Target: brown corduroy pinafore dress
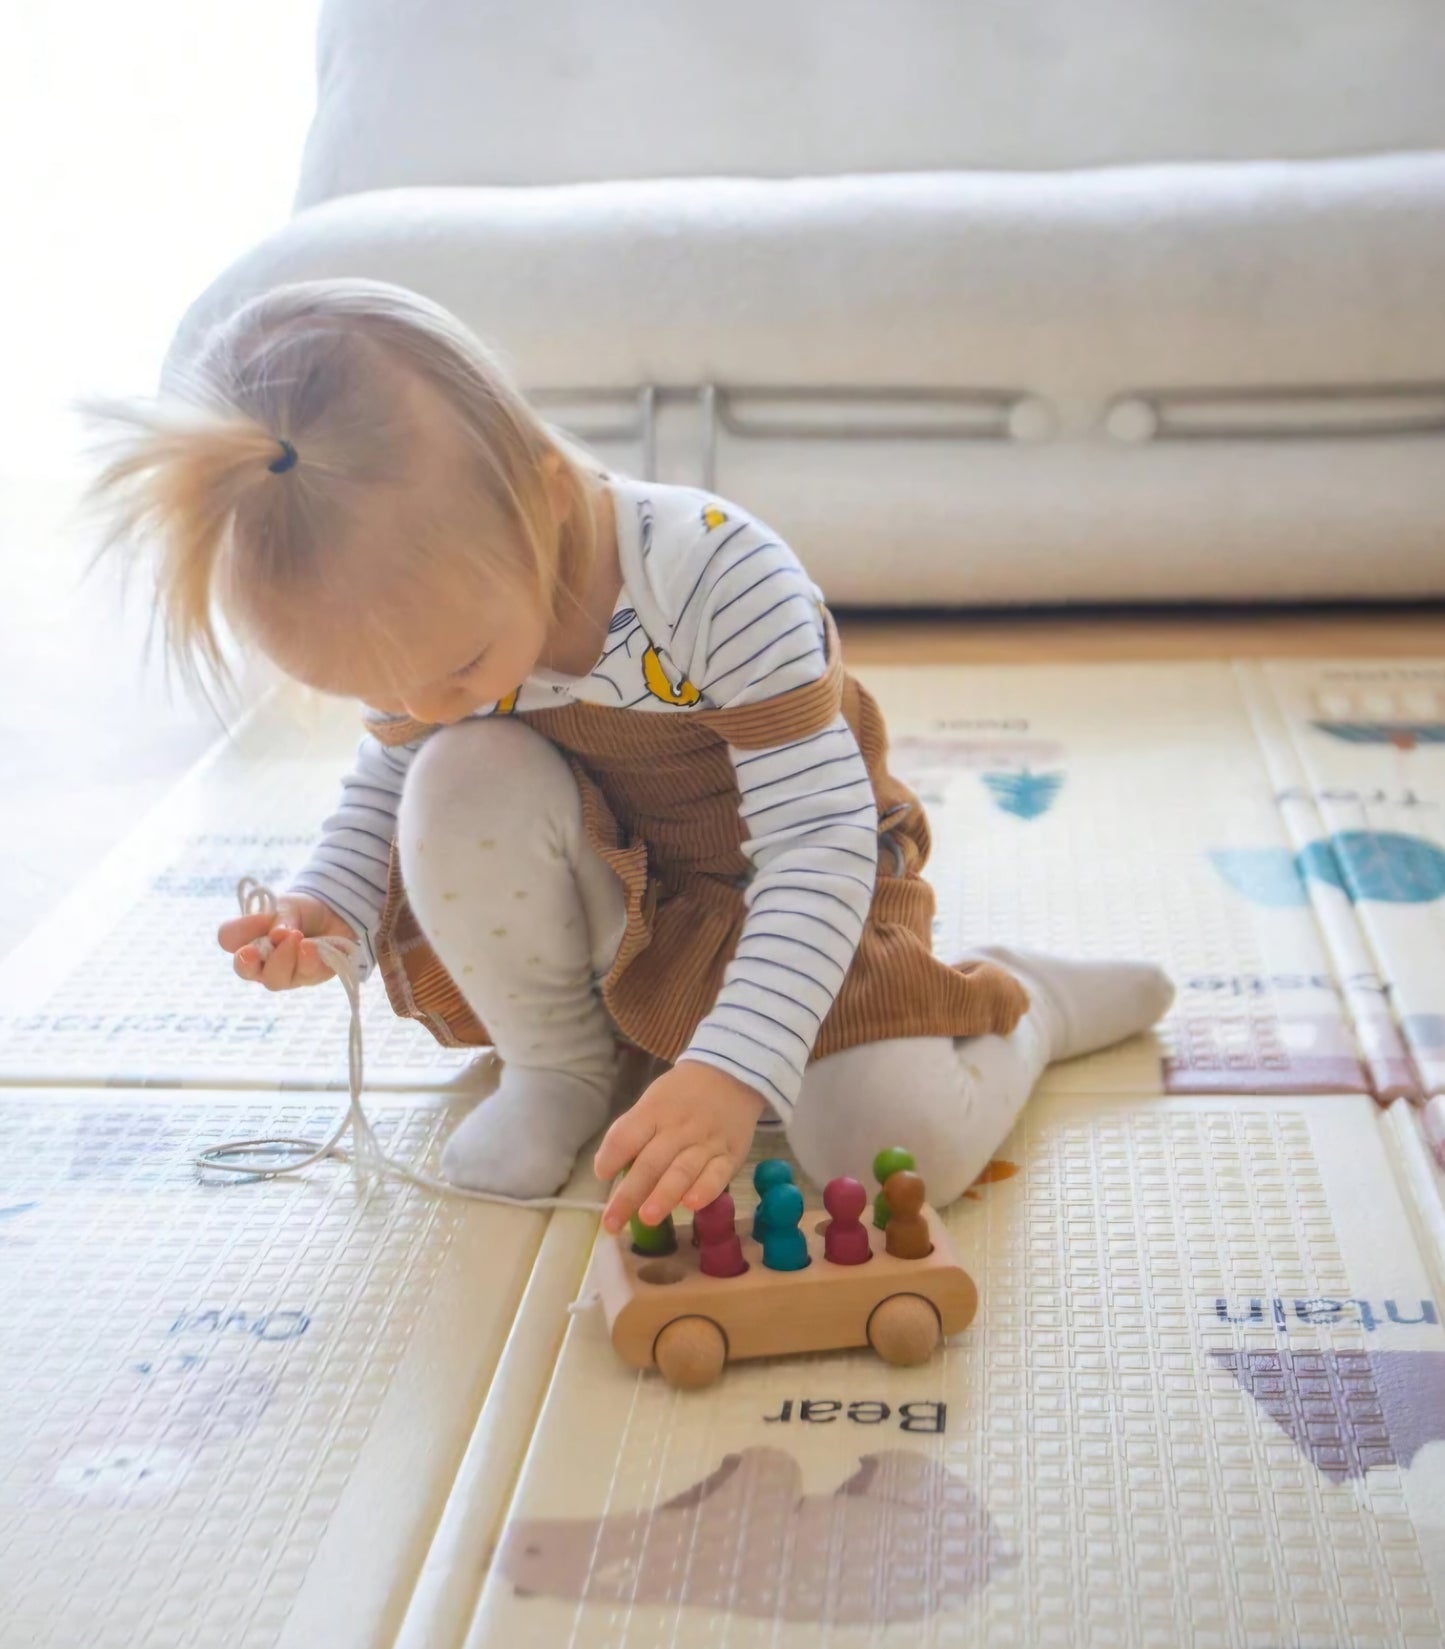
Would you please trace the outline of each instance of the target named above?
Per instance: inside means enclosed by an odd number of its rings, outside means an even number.
[[[604,1003],[625,1037],[649,1054],[674,1062],[716,1000],[747,915],[743,892],[751,873],[735,775],[727,748],[761,749],[805,738],[827,727],[841,710],[861,749],[877,802],[879,861],[875,892],[858,950],[811,1052],[814,1060],[858,1044],[898,1037],[1009,1034],[1028,1007],[1028,994],[1016,978],[986,961],[952,967],[931,954],[934,891],[920,874],[931,850],[928,824],[918,797],[886,770],[887,733],[876,702],[844,669],[839,639],[831,615],[824,609],[829,667],[819,680],[759,704],[665,715],[579,704],[515,714],[559,748],[577,778],[587,840],[623,882],[627,923],[615,961],[601,988]],[[424,1023],[445,1046],[485,1046],[491,1038],[430,946],[410,908],[393,846],[387,900],[374,946],[393,1009]],[[429,733],[424,723],[373,721],[369,730],[384,744],[403,744]]]

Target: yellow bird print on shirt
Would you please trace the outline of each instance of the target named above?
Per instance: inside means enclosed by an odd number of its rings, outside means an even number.
[[[706,505],[701,512],[701,518],[704,525],[708,530],[714,530],[727,522],[729,518],[726,513],[715,505]]]
[[[701,697],[699,690],[684,676],[675,688],[670,682],[654,646],[648,646],[642,657],[644,680],[650,693],[663,702],[678,706],[688,706],[698,703]]]
[[[494,713],[500,715],[508,715],[515,712],[520,690],[520,685],[497,702]]]

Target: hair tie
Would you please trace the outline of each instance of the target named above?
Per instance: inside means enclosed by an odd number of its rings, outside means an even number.
[[[277,475],[285,473],[295,466],[298,460],[298,455],[294,446],[287,440],[280,438],[281,456],[268,465],[269,472]]]

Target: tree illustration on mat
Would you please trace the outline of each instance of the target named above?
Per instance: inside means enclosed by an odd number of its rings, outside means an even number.
[[[1425,904],[1445,895],[1445,853],[1432,841],[1399,833],[1351,830],[1308,845],[1300,855],[1304,873],[1335,885],[1355,902],[1368,901],[1399,904]]]
[[[1308,903],[1307,877],[1334,887],[1355,903],[1426,904],[1445,896],[1445,850],[1425,839],[1395,832],[1343,831],[1308,844],[1297,856],[1284,847],[1217,850],[1210,854],[1211,862],[1236,891],[1256,905],[1281,908]]]
[[[1061,773],[1035,774],[1026,769],[1019,772],[982,773],[982,780],[1001,810],[1024,820],[1037,818],[1049,810],[1063,785],[1065,775]]]

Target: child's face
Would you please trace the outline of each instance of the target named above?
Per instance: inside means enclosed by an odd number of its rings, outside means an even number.
[[[538,665],[548,628],[532,604],[517,596],[498,593],[480,612],[464,602],[451,606],[440,602],[433,611],[388,625],[392,643],[385,667],[367,658],[362,648],[345,673],[345,684],[333,683],[322,690],[339,691],[387,714],[404,714],[428,724],[451,724],[511,693]]]
[[[409,602],[405,611],[390,608],[384,630],[336,611],[307,619],[303,627],[262,625],[262,644],[275,662],[292,679],[326,694],[356,699],[386,714],[406,715],[429,724],[449,724],[509,695],[538,665],[549,629],[537,606],[519,594],[497,589],[483,602],[470,590],[445,598]]]
[[[404,645],[406,680],[397,682],[401,669],[358,686],[352,694],[381,712],[406,715],[429,724],[451,724],[511,693],[536,668],[546,640],[547,627],[530,603],[516,597],[501,596],[488,602],[485,613],[441,610],[431,616]]]

